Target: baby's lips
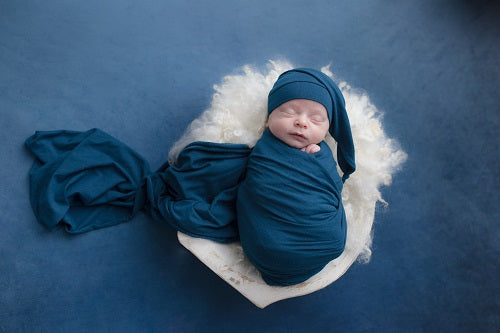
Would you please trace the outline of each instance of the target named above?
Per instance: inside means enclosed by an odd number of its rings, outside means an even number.
[[[292,132],[291,135],[299,137],[304,139],[308,139],[307,138],[303,133],[296,132]]]

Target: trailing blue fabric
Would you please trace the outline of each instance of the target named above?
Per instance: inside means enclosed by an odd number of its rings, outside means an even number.
[[[149,165],[143,158],[125,145],[99,130],[94,129],[86,132],[64,131],[53,131],[37,132],[25,141],[26,147],[35,155],[36,159],[30,171],[30,199],[33,210],[38,220],[50,230],[54,229],[60,225],[65,226],[67,232],[78,233],[122,223],[131,219],[138,209],[135,204],[137,191],[145,177],[149,172]]]
[[[319,153],[309,154],[287,145],[273,136],[270,131],[266,131],[253,149],[248,161],[245,176],[239,187],[237,201],[238,222],[240,234],[240,240],[245,253],[262,274],[264,280],[271,285],[293,285],[304,281],[321,270],[326,264],[340,255],[344,249],[346,237],[346,218],[341,199],[342,181],[336,170],[336,165],[331,151],[325,142],[321,142]]]
[[[93,129],[86,132],[64,131],[51,131],[37,132],[25,141],[26,147],[35,155],[36,159],[30,171],[30,201],[37,219],[50,230],[63,225],[68,233],[79,233],[110,226],[128,221],[142,209],[158,220],[167,222],[176,229],[192,236],[205,238],[221,242],[230,242],[238,239],[235,211],[235,197],[238,184],[250,151],[246,145],[196,142],[186,147],[179,155],[176,166],[165,165],[156,172],[151,172],[149,165],[139,154],[118,140],[98,129]]]

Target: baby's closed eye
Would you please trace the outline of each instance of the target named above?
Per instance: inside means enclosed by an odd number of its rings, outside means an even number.
[[[287,109],[288,110],[281,110],[281,115],[286,116],[288,117],[293,116],[295,115],[295,111]]]
[[[320,116],[314,116],[310,118],[312,119],[311,120],[316,123],[321,123],[327,120],[324,117]]]

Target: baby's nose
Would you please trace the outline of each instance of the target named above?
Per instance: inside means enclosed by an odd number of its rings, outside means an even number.
[[[306,119],[302,118],[304,117],[300,117],[295,120],[295,126],[301,127],[307,129],[307,123]]]

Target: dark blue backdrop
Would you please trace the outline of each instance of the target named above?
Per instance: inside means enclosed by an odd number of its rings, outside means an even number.
[[[500,96],[499,35],[500,9],[495,1],[442,0],[438,1],[298,1],[181,1],[144,0],[33,1],[0,0],[0,171],[0,332],[168,331],[172,332],[213,331],[325,332],[398,331],[496,331],[500,330],[499,289],[499,114]],[[409,156],[403,170],[395,176],[393,185],[382,192],[390,207],[377,210],[372,261],[367,265],[355,264],[340,280],[317,293],[276,303],[261,311],[211,272],[177,243],[175,232],[140,215],[131,223],[72,237],[60,231],[49,233],[35,221],[28,200],[27,175],[32,159],[21,143],[36,130],[102,128],[143,154],[156,169],[166,158],[170,146],[181,134],[187,124],[209,106],[213,84],[245,63],[263,66],[268,59],[287,58],[296,65],[318,67],[330,63],[337,76],[366,91],[384,113],[384,125],[389,136],[397,138]]]

